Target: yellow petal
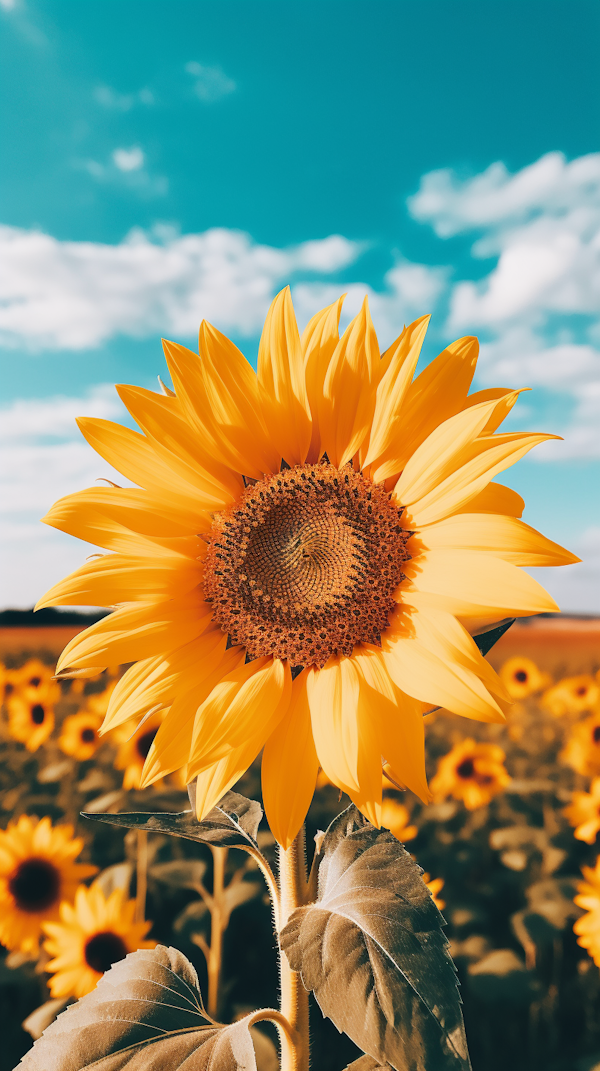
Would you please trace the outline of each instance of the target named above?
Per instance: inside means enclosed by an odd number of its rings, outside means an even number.
[[[332,464],[340,467],[350,460],[358,450],[369,432],[375,406],[375,394],[378,380],[380,357],[377,339],[370,316],[367,297],[365,298],[361,311],[348,327],[336,348],[330,362],[325,379],[319,417],[322,444]]]
[[[203,820],[224,795],[243,775],[255,759],[258,753],[252,742],[232,751],[226,756],[210,766],[196,777],[196,815],[199,821]]]
[[[304,356],[307,394],[312,418],[312,435],[307,459],[308,463],[316,463],[322,455],[323,451],[321,440],[319,412],[322,406],[324,382],[329,364],[339,340],[339,322],[343,301],[346,295],[342,295],[338,301],[317,313],[308,323],[301,338],[301,345]]]
[[[398,503],[407,506],[405,517],[407,524],[417,527],[440,520],[457,510],[468,502],[486,486],[496,474],[518,461],[538,443],[557,436],[539,434],[525,434],[505,436],[492,436],[484,440],[480,439],[474,445],[481,451],[441,481],[439,485],[421,498],[410,503]]]
[[[504,485],[491,482],[472,498],[458,509],[453,511],[454,514],[484,512],[482,513],[504,514],[520,518],[525,507],[524,499],[512,489]]]
[[[418,546],[420,552],[436,549],[454,549],[484,551],[518,566],[554,566],[579,562],[579,558],[514,517],[489,513],[461,513],[417,530],[411,543]]]
[[[219,446],[220,454],[236,471],[260,480],[263,474],[278,471],[280,461],[264,417],[265,397],[254,369],[234,344],[211,325],[204,320],[200,327],[199,344],[206,395],[214,434]]]
[[[455,616],[481,615],[483,611],[493,611],[499,619],[506,616],[524,616],[537,613],[559,611],[556,603],[532,577],[515,566],[488,553],[455,549],[435,549],[406,564],[405,571],[408,578],[403,584],[408,594],[411,590],[434,595],[439,606]]]
[[[303,463],[307,455],[311,439],[311,417],[306,388],[303,355],[289,288],[285,287],[275,298],[268,312],[259,345],[258,364],[258,378],[266,396],[266,413],[267,423],[279,455],[291,466]]]
[[[36,606],[36,610],[45,606],[64,605],[114,606],[120,603],[159,600],[186,594],[200,583],[202,576],[200,563],[183,556],[164,552],[156,560],[120,554],[108,554],[86,563],[48,591]]]
[[[266,815],[271,831],[284,850],[288,849],[304,821],[314,793],[319,764],[313,738],[306,686],[307,671],[305,670],[293,681],[290,707],[267,741],[262,757],[262,794]]]
[[[179,510],[163,496],[135,488],[116,489],[111,487],[92,488],[66,496],[55,503],[43,519],[44,523],[106,549],[124,550],[122,539],[127,539],[130,544],[132,532],[162,545],[177,548],[179,540],[189,540],[191,534],[208,531],[212,522],[211,516],[198,510]],[[139,540],[137,545],[143,549],[145,540]]]
[[[419,357],[429,322],[431,316],[423,316],[407,327],[393,346],[385,353],[387,368],[377,387],[376,402],[368,448],[363,465],[363,469],[374,463],[380,458],[385,457],[395,442],[400,440],[403,434],[403,406]]]
[[[407,390],[402,410],[402,420],[399,432],[384,454],[371,467],[371,477],[374,482],[380,482],[400,473],[415,450],[439,424],[462,409],[474,374],[479,348],[478,339],[468,336],[454,342],[423,370]]]
[[[229,468],[213,459],[208,452],[209,439],[204,443],[200,432],[181,417],[182,410],[177,400],[136,386],[118,385],[117,391],[125,406],[143,431],[150,439],[154,449],[168,467],[179,473],[185,481],[196,487],[202,496],[224,505],[235,499],[243,489],[243,482],[240,476]]]
[[[518,390],[512,390],[505,388],[491,388],[474,393],[466,398],[464,408],[468,408],[486,401],[497,400],[499,404],[494,409],[487,424],[484,429],[484,434],[492,434],[500,425],[514,406],[519,395],[530,388],[522,388]]]
[[[182,646],[199,636],[208,626],[212,618],[212,607],[205,603],[197,589],[180,598],[156,603],[130,605],[115,611],[74,637],[64,649],[57,664],[57,673],[82,668],[123,664],[152,657],[171,647]]]
[[[227,674],[198,709],[195,722],[188,773],[191,778],[222,758],[230,751],[250,741],[256,741],[256,754],[287,711],[291,694],[291,675],[288,665],[275,658],[260,658],[249,663],[238,670]]]
[[[471,406],[440,424],[417,449],[407,463],[394,489],[397,500],[407,505],[422,499],[439,486],[445,478],[453,473],[468,459],[465,455],[465,448],[471,446],[484,429],[495,409],[503,401],[491,400]]]

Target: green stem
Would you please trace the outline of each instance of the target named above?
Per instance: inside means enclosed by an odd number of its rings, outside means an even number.
[[[148,843],[148,833],[144,830],[137,830],[136,874],[136,898],[135,917],[137,922],[143,922],[145,918],[147,887]]]
[[[291,970],[285,954],[280,948],[279,961],[280,985],[280,1013],[290,1026],[289,1031],[279,1027],[281,1054],[281,1071],[309,1071],[309,998],[301,980],[300,974]],[[304,826],[287,852],[279,847],[280,928],[284,927],[293,911],[307,902],[307,885],[305,843]]]
[[[208,976],[208,1003],[207,1008],[209,1016],[214,1019],[218,1019],[220,981],[222,964],[223,936],[228,922],[228,916],[225,901],[225,871],[228,852],[228,848],[209,845],[213,858],[213,885],[210,906],[211,923],[210,946],[207,962]]]

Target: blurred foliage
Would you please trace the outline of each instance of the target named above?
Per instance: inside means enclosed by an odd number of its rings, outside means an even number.
[[[583,910],[573,902],[582,880],[581,867],[594,867],[598,844],[590,829],[599,789],[591,784],[597,769],[595,727],[600,721],[600,691],[595,676],[552,680],[528,659],[511,659],[502,677],[516,699],[504,725],[486,725],[438,712],[426,717],[428,774],[433,779],[454,748],[465,766],[464,741],[487,745],[496,767],[494,795],[482,791],[479,804],[468,808],[446,775],[447,788],[428,806],[386,782],[384,814],[390,827],[402,835],[437,892],[442,886],[448,935],[461,982],[466,1027],[474,1071],[501,1071],[509,1061],[515,1071],[590,1071],[600,1064],[600,973],[587,951],[578,945],[572,926]],[[0,679],[6,691],[2,715],[0,759],[0,827],[22,813],[73,823],[86,845],[78,860],[99,866],[104,893],[121,887],[134,897],[140,874],[137,833],[82,819],[79,812],[180,811],[188,807],[187,794],[170,778],[145,791],[122,787],[134,778],[114,765],[123,742],[112,737],[90,740],[120,668],[85,682],[50,682],[53,656],[39,652],[36,686],[22,656],[8,660]],[[228,1023],[259,1004],[272,1006],[278,997],[272,916],[261,876],[249,858],[232,848],[226,856],[224,887],[228,889],[228,925],[224,932],[219,1017]],[[203,993],[207,992],[206,950],[210,941],[210,914],[205,896],[213,887],[213,853],[205,846],[155,833],[147,836],[146,909],[152,939],[181,949],[197,968]],[[4,1026],[0,1071],[10,1071],[33,1042],[20,1023],[49,998],[44,954],[38,963],[8,949],[0,959],[0,1019]],[[340,1071],[359,1053],[315,1008],[312,1030],[315,1071]],[[307,821],[308,843],[348,802],[322,776]],[[31,735],[23,742],[25,717],[41,717],[22,713],[27,702],[30,710],[47,703],[52,729],[31,751]],[[260,766],[258,760],[235,788],[246,796],[260,800]],[[264,823],[258,834],[262,849],[274,861],[273,839]],[[265,1039],[264,1068],[272,1067],[273,1051]],[[75,735],[86,730],[87,751],[80,749]],[[584,823],[586,841],[573,834]]]

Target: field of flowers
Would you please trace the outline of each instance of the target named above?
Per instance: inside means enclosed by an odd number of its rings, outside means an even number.
[[[0,1071],[10,1071],[48,1022],[70,1000],[92,990],[104,969],[130,951],[160,943],[178,946],[197,967],[209,1012],[229,1023],[259,1001],[272,1006],[277,988],[271,917],[261,876],[249,857],[233,849],[207,847],[163,835],[121,830],[80,816],[80,812],[181,811],[188,805],[184,786],[173,776],[143,792],[138,788],[141,769],[161,719],[152,715],[135,737],[129,724],[101,738],[98,733],[110,694],[123,670],[118,666],[90,681],[53,681],[54,653],[31,629],[29,641],[4,652],[0,678],[3,699],[0,758],[0,1019],[3,1025]],[[415,856],[446,919],[448,936],[461,981],[467,1035],[475,1071],[497,1071],[509,1062],[514,1070],[589,1071],[600,1066],[600,859],[595,841],[600,830],[600,660],[593,647],[578,652],[577,673],[570,670],[568,657],[540,646],[541,658],[502,643],[491,658],[515,701],[505,725],[484,725],[439,712],[427,716],[428,773],[434,802],[426,806],[384,776],[384,822]],[[313,1008],[315,1071],[341,1071],[359,1051]],[[325,828],[341,807],[338,791],[321,774],[308,820],[309,834]],[[261,799],[258,761],[235,788],[248,797]],[[261,1071],[271,1071],[278,1063],[267,1027],[258,1051]],[[271,835],[265,828],[260,846],[269,854]]]

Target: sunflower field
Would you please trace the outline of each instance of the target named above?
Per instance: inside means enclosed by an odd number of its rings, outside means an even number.
[[[251,858],[236,850],[195,844],[158,833],[122,830],[92,819],[95,814],[129,811],[178,812],[189,806],[185,788],[173,774],[145,790],[139,789],[141,768],[162,719],[152,714],[136,736],[127,724],[101,737],[98,732],[112,691],[124,668],[116,666],[90,680],[54,680],[55,653],[31,641],[27,649],[6,651],[0,670],[3,695],[0,764],[0,1019],[4,1027],[0,1069],[10,1071],[49,1022],[70,1002],[92,990],[105,969],[129,952],[159,943],[179,947],[197,968],[203,993],[212,1013],[226,1023],[242,1016],[257,999],[271,1006],[276,998],[276,959],[271,917],[263,879]],[[600,859],[595,842],[600,828],[600,673],[591,647],[584,672],[570,672],[568,661],[554,651],[554,667],[517,652],[502,642],[490,657],[514,701],[505,724],[482,724],[438,711],[426,716],[427,768],[433,802],[426,805],[383,773],[383,822],[419,861],[430,889],[447,922],[447,934],[460,979],[468,1041],[475,1071],[494,1071],[501,1068],[588,1071],[600,1065]],[[359,1051],[313,1005],[313,1050],[317,1071],[341,1071]],[[308,822],[309,837],[326,827],[340,809],[340,793],[320,771]],[[255,1042],[261,1071],[278,1067],[273,1035],[266,1026]],[[260,768],[256,762],[234,790],[260,800]],[[259,835],[262,851],[274,857],[274,844],[266,826]]]

